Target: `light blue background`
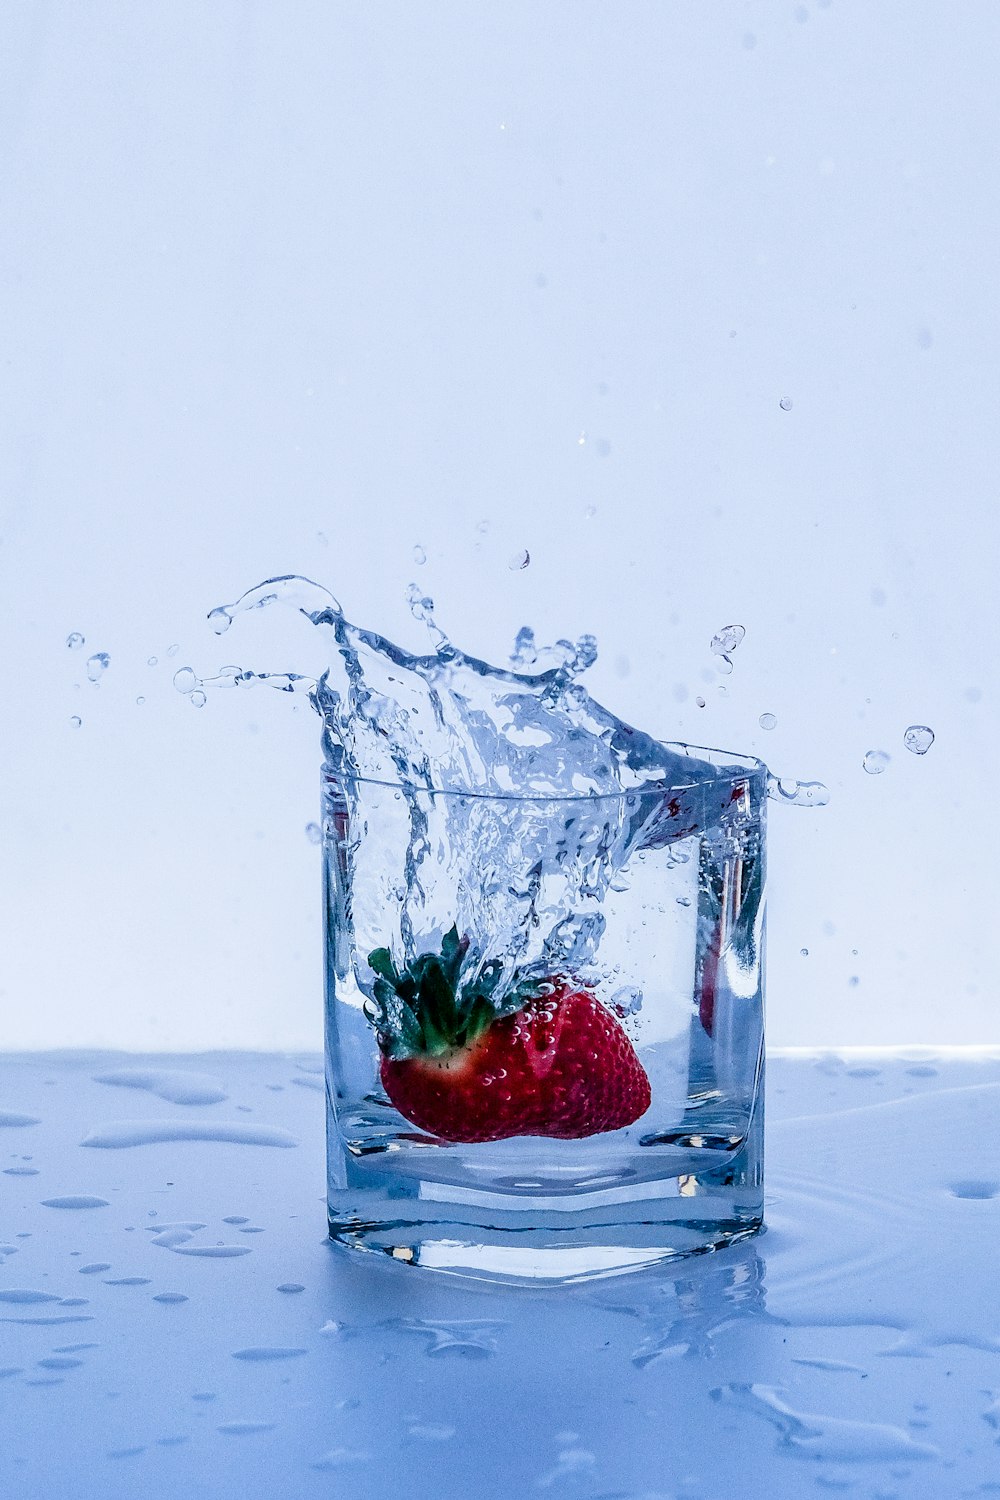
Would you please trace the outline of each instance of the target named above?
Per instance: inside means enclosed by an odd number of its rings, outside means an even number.
[[[415,640],[402,592],[418,576],[457,641],[496,660],[526,620],[544,637],[594,630],[603,650],[590,685],[598,697],[650,731],[760,753],[779,773],[826,780],[834,800],[820,813],[777,809],[772,824],[769,1026],[773,1044],[1000,1041],[991,962],[998,890],[996,626],[998,404],[997,11],[995,5],[700,3],[115,4],[10,3],[0,13],[3,583],[5,639],[2,1046],[315,1047],[320,1031],[318,858],[303,829],[317,811],[317,724],[278,697],[232,694],[196,711],[169,686],[176,666],[319,667],[307,626],[259,617],[218,643],[202,620],[209,607],[273,573],[299,570],[329,583],[354,618]],[[732,621],[747,627],[731,679],[718,677],[708,640]],[[902,749],[907,723],[932,724],[938,741],[923,761]],[[86,681],[85,657],[100,649],[112,662],[99,688]],[[893,755],[881,778],[861,770],[870,747]]]

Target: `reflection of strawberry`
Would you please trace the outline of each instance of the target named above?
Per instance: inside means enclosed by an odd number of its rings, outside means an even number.
[[[498,974],[490,970],[467,990],[457,987],[458,972],[465,949],[454,932],[446,936],[442,958],[424,954],[410,970],[398,975],[386,950],[376,950],[368,961],[379,977],[374,985],[382,1057],[380,1071],[385,1092],[403,1115],[415,1125],[448,1141],[473,1142],[528,1135],[580,1138],[630,1125],[648,1109],[651,1099],[649,1080],[620,1022],[591,995],[561,978],[553,980],[550,994],[514,995],[518,1010],[500,1014],[489,999]]]

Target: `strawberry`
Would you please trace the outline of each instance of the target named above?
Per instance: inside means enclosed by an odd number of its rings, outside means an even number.
[[[454,929],[445,937],[441,957],[424,954],[399,975],[386,949],[375,950],[368,962],[377,975],[369,1014],[378,1026],[381,1052],[380,1078],[391,1101],[407,1119],[427,1132],[453,1142],[479,1142],[526,1135],[579,1138],[628,1126],[644,1114],[652,1101],[649,1080],[620,1022],[591,994],[560,975],[549,981],[543,994],[537,982],[516,984],[500,1006],[491,999],[500,973],[499,965],[487,965],[471,985],[459,986],[459,970],[468,945]]]

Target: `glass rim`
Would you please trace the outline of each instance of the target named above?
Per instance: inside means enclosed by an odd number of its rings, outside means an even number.
[[[721,764],[708,763],[715,774],[690,781],[671,781],[668,785],[652,783],[611,792],[588,792],[524,794],[516,792],[486,791],[469,788],[427,786],[404,780],[393,781],[358,774],[323,761],[323,773],[333,779],[361,786],[381,787],[396,792],[408,792],[423,796],[529,804],[565,804],[621,801],[626,799],[654,796],[662,797],[675,793],[735,784],[756,778],[767,779],[768,767],[758,757],[680,742],[656,741],[664,748],[696,759],[695,752],[720,759]]]

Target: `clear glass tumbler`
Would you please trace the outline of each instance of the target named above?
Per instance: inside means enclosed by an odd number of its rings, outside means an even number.
[[[603,796],[507,798],[367,781],[324,766],[324,812],[329,1229],[335,1242],[454,1273],[510,1281],[570,1281],[611,1274],[726,1245],[763,1224],[763,984],[766,770],[758,761],[673,745],[693,766],[690,783]]]

